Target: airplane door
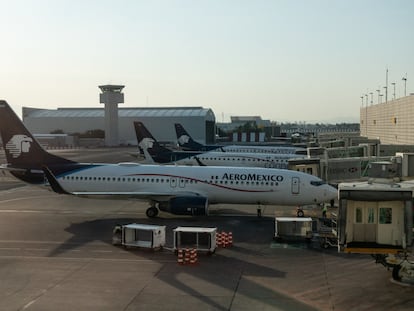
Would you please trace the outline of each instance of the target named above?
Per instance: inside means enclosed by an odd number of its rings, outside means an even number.
[[[170,187],[172,188],[176,188],[177,186],[177,178],[170,178]]]
[[[300,190],[300,179],[297,177],[292,177],[292,183],[291,188],[292,194],[299,194]]]
[[[179,186],[180,188],[184,188],[185,186],[185,179],[184,178],[180,178],[179,181]]]

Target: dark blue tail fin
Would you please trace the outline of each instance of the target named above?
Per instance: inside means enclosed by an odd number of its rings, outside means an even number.
[[[163,153],[169,153],[172,151],[171,150],[160,145],[157,141],[152,135],[142,122],[136,121],[135,120],[134,125],[135,129],[139,147],[141,152],[144,153],[144,150],[147,150],[149,154],[153,157]]]
[[[42,182],[44,178],[42,167],[46,165],[47,167],[58,166],[65,164],[72,164],[76,162],[53,155],[44,150],[37,141],[27,129],[5,100],[0,100],[0,133],[8,163],[8,167],[14,176],[27,182],[34,183]],[[16,169],[15,173],[12,169]]]
[[[204,151],[206,146],[203,145],[193,140],[189,133],[187,132],[181,124],[177,123],[175,123],[175,129],[178,142],[179,145],[182,149],[186,150],[199,151]]]

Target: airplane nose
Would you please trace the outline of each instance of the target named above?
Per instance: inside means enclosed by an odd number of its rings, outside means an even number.
[[[338,192],[336,188],[332,186],[328,185],[328,187],[325,192],[325,196],[327,200],[331,200],[337,198]]]

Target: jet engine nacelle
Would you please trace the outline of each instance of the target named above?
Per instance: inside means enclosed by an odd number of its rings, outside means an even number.
[[[161,202],[159,205],[159,209],[162,211],[168,212],[172,214],[179,215],[190,215],[195,216],[208,215],[208,199],[204,197],[176,197],[171,199],[167,202]]]

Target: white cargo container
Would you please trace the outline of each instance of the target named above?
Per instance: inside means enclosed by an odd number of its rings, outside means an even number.
[[[173,230],[174,234],[174,251],[185,248],[195,248],[199,251],[205,251],[208,253],[214,253],[216,246],[216,236],[217,228],[195,227],[178,227]]]
[[[312,218],[308,217],[275,217],[275,228],[274,239],[311,239],[313,235],[312,232]]]
[[[153,225],[143,224],[138,224],[134,223],[129,225],[116,226],[114,229],[113,244],[120,244],[127,247],[137,247],[155,249],[159,249],[165,246],[165,232],[166,226]]]

